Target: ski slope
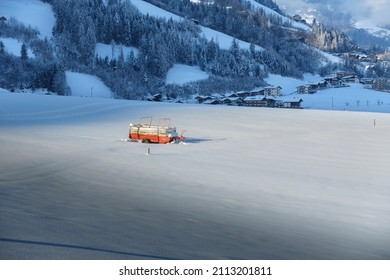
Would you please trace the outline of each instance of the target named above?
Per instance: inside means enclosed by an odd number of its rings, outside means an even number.
[[[99,98],[68,97],[13,93],[0,90],[0,259],[286,259],[390,259],[390,221],[389,156],[390,114],[336,111],[294,110],[141,102]],[[178,130],[186,129],[187,142],[181,145],[149,145],[125,141],[129,122],[136,122],[142,116],[171,117]],[[151,148],[151,155],[145,155],[147,148]]]

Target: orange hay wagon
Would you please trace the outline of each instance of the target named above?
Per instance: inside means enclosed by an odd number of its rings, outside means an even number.
[[[163,144],[182,141],[186,139],[183,136],[184,131],[182,131],[180,137],[178,134],[175,127],[171,125],[171,121],[170,118],[161,118],[158,124],[152,124],[152,117],[143,117],[138,124],[129,124],[129,139],[132,140],[140,141],[144,143],[158,143]]]

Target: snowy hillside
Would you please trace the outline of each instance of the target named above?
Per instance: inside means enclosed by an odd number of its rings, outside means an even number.
[[[52,37],[52,30],[54,26],[55,22],[55,18],[52,9],[50,5],[38,0],[2,0],[0,3],[0,16],[3,16],[9,19],[9,18],[13,17],[27,26],[38,29],[40,33],[39,35],[42,39],[46,37],[48,38]]]
[[[116,1],[97,1],[88,6],[78,1],[65,2],[59,1],[50,2],[51,6],[41,1],[36,0],[26,3],[19,1],[1,1],[6,17],[15,16],[17,20],[24,23],[26,27],[10,24],[12,20],[2,19],[2,24],[7,27],[6,33],[9,38],[2,38],[5,43],[5,52],[20,55],[20,42],[13,38],[24,38],[26,45],[31,48],[28,57],[35,60],[31,67],[16,63],[17,57],[5,57],[5,62],[13,66],[12,70],[0,72],[0,77],[4,82],[1,86],[11,91],[22,91],[40,88],[63,95],[69,93],[68,88],[76,87],[64,76],[66,71],[72,71],[86,73],[100,77],[102,82],[119,98],[143,99],[158,92],[166,96],[176,96],[184,98],[196,93],[207,94],[222,93],[234,90],[250,90],[265,84],[262,79],[270,73],[298,77],[307,72],[328,72],[329,63],[337,63],[331,67],[341,67],[340,60],[308,46],[305,37],[309,37],[310,29],[305,25],[294,21],[278,13],[276,8],[270,9],[254,1],[249,1],[251,5],[240,5],[236,8],[222,5],[208,8],[186,2],[179,9],[175,9],[175,1],[167,1],[166,4],[154,2],[158,7],[142,0],[134,0],[130,2]],[[200,83],[185,90],[178,88],[187,82],[201,81]],[[37,39],[35,32],[26,26],[36,26],[41,34]],[[72,90],[82,92],[78,95],[84,96],[92,90],[90,85],[87,90]],[[10,72],[22,72],[26,74],[10,77]],[[35,17],[23,16],[27,8]],[[123,51],[124,60],[117,66],[119,57]],[[178,66],[185,67],[186,73],[177,71]],[[80,21],[76,26],[70,18],[76,18]],[[44,34],[51,40],[41,40]],[[250,42],[257,43],[252,50]],[[51,30],[56,27],[52,38]],[[243,39],[235,41],[235,37]]]
[[[310,27],[307,25],[302,23],[296,22],[286,17],[281,15],[270,8],[267,7],[257,2],[252,0],[248,0],[248,2],[250,2],[253,8],[257,9],[261,9],[265,11],[268,14],[270,14],[274,16],[280,17],[283,23],[287,23],[291,24],[294,28],[306,30],[310,30]]]
[[[359,29],[363,29],[367,30],[370,34],[372,34],[377,37],[382,38],[390,38],[390,29],[388,29],[382,28],[374,24],[368,20],[361,19],[357,21],[356,21],[354,25],[355,27]]]
[[[388,187],[390,118],[388,114],[250,108],[126,101],[109,99],[50,96],[0,92],[0,213],[0,259],[390,259],[389,234],[390,192]],[[186,144],[150,145],[123,141],[127,136],[128,124],[148,115],[159,117],[171,117],[178,130],[186,129]],[[152,150],[150,155],[144,155],[148,147]]]
[[[353,0],[341,1],[336,0],[316,1],[294,0],[276,0],[277,4],[284,9],[286,13],[293,15],[298,14],[304,18],[308,22],[312,23],[315,18],[317,22],[322,22],[334,28],[342,29],[342,31],[347,33],[358,44],[363,44],[366,48],[373,44],[378,45],[384,48],[389,48],[390,30],[388,27],[390,23],[388,15],[387,0],[372,1],[368,0],[361,0],[357,1]]]
[[[176,21],[180,21],[184,20],[183,18],[160,8],[149,3],[141,0],[131,0],[131,3],[137,7],[141,13],[145,14],[159,18],[172,19]],[[200,26],[203,35],[207,40],[211,41],[212,39],[218,43],[221,49],[228,49],[232,46],[233,37],[221,32],[212,29],[204,26]],[[250,45],[249,43],[241,40],[236,39],[239,44],[240,48],[245,49],[249,49]],[[256,46],[257,50],[262,50],[263,48],[259,46]]]
[[[88,97],[99,98],[109,98],[113,97],[111,90],[98,78],[94,76],[86,74],[67,71],[66,76],[67,83],[70,87],[72,96]]]

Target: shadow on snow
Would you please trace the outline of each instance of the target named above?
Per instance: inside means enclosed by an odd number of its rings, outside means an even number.
[[[176,260],[172,258],[171,258],[154,255],[141,254],[137,253],[133,253],[120,251],[105,249],[91,247],[76,245],[56,243],[37,241],[23,240],[4,238],[0,238],[0,242],[4,242],[13,243],[33,245],[44,246],[54,247],[67,248],[73,249],[84,250],[100,252],[116,254],[125,255],[133,257],[146,258],[165,260]],[[6,257],[4,255],[2,256],[0,253],[0,257]]]

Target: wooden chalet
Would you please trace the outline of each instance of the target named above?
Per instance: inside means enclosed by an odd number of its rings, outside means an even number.
[[[357,75],[352,75],[348,76],[344,76],[340,79],[344,82],[347,83],[359,83],[360,81]]]
[[[237,97],[245,98],[251,96],[263,95],[265,94],[265,90],[261,88],[260,89],[256,89],[249,91],[241,91],[234,93],[236,96]]]
[[[319,90],[324,89],[328,87],[328,82],[324,80],[318,83],[318,88]]]
[[[259,89],[255,89],[251,91],[250,90],[251,96],[261,95],[265,95],[265,89],[263,88],[257,88]]]
[[[380,91],[390,91],[390,78],[385,78],[381,77],[383,78],[378,78],[374,80],[372,87],[372,89]]]
[[[160,94],[156,94],[152,96],[149,95],[146,100],[148,101],[157,102],[161,102],[162,100],[162,96],[163,98],[162,94],[158,93]]]
[[[208,96],[197,95],[195,98],[196,101],[197,99],[197,102],[201,104],[201,103],[205,103],[204,102],[212,99],[212,97]]]
[[[362,78],[360,81],[360,83],[364,84],[368,85],[366,84],[371,84],[371,86],[374,82],[374,79],[372,78]]]
[[[356,73],[345,71],[338,71],[334,73],[333,72],[332,77],[343,78],[341,77],[352,76],[356,76]]]
[[[237,97],[245,98],[249,96],[251,96],[250,92],[246,91],[238,91],[240,92],[236,92],[235,95],[237,95]]]
[[[283,102],[282,100],[278,100],[273,98],[266,98],[267,100],[267,107],[283,107]]]
[[[231,93],[233,94],[230,94],[226,97],[231,98],[235,98],[240,97],[235,93]]]
[[[223,105],[224,104],[227,105],[238,106],[242,106],[244,103],[244,99],[240,97],[228,97],[222,100]]]
[[[249,96],[244,99],[244,106],[255,107],[266,107],[268,106],[268,102],[266,97],[257,95],[259,96]]]
[[[302,108],[301,105],[301,103],[304,101],[301,99],[298,101],[284,101],[283,103],[283,107],[286,108]]]
[[[154,95],[153,96],[151,101],[160,102],[162,101],[162,96],[163,98],[162,94],[159,93]]]
[[[204,104],[213,105],[217,105],[222,104],[220,103],[222,102],[217,99],[209,99],[211,100],[207,100],[202,103]]]
[[[305,85],[301,85],[297,87],[297,93],[302,94],[311,94],[316,93],[319,86],[318,84],[307,84]]]
[[[333,87],[342,87],[343,83],[341,79],[337,77],[329,77],[325,78],[325,80],[328,84],[328,86]]]

